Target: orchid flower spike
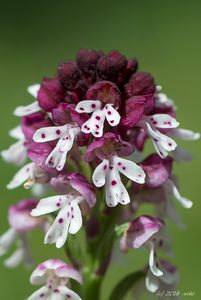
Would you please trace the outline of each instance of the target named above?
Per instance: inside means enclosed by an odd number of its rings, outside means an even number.
[[[38,104],[38,101],[36,101],[26,106],[18,106],[14,111],[14,115],[20,117],[26,116],[36,112],[40,111],[41,109]],[[40,88],[40,84],[34,84],[30,86],[29,86],[27,90],[28,90],[28,93],[32,95],[35,98],[37,98],[37,95]]]
[[[26,159],[27,155],[27,151],[25,145],[25,138],[21,128],[21,126],[18,126],[9,131],[9,135],[14,138],[18,140],[17,142],[13,144],[6,150],[1,151],[1,155],[5,161],[9,163],[13,163],[17,165],[20,165],[24,163]]]
[[[46,261],[38,265],[38,266],[33,272],[30,277],[30,281],[32,285],[45,285],[39,289],[30,296],[29,296],[27,300],[31,300],[42,299],[46,300],[50,299],[59,300],[64,300],[68,299],[77,300],[81,300],[78,294],[77,294],[66,286],[68,283],[69,279],[75,279],[78,283],[82,284],[82,278],[80,273],[72,266],[65,263],[59,259],[50,259]]]

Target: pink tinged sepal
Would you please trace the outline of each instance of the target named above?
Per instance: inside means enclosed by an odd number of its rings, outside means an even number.
[[[188,209],[192,207],[193,203],[192,201],[188,199],[181,196],[176,186],[173,182],[173,181],[169,179],[165,184],[165,186],[167,189],[175,198],[180,204],[183,207]]]
[[[161,219],[149,216],[144,215],[137,218],[131,222],[129,227],[127,231],[126,232],[125,239],[126,237],[126,243],[129,248],[139,248],[145,244],[146,243],[150,241],[150,239],[164,227],[164,223]]]

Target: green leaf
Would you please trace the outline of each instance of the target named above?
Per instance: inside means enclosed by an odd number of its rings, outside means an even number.
[[[116,285],[111,294],[109,298],[109,300],[123,300],[123,299],[127,294],[132,287],[142,278],[145,276],[145,272],[141,271],[137,271],[137,272],[130,274],[125,277]]]

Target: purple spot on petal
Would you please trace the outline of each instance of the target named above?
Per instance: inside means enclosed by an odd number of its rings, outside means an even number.
[[[111,183],[112,187],[113,186],[117,184],[117,181],[116,180],[112,180]]]
[[[95,116],[96,120],[100,120],[101,119],[100,116],[96,116],[96,118]]]
[[[45,138],[46,137],[45,133],[42,133],[41,136],[41,138]]]
[[[61,218],[57,221],[60,223],[63,223],[63,218]]]
[[[56,130],[56,134],[59,135],[61,134],[61,131],[60,130]]]

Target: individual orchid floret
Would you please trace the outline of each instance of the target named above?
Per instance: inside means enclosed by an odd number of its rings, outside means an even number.
[[[25,138],[21,128],[21,126],[18,126],[13,129],[9,131],[9,135],[14,138],[18,140],[17,142],[13,144],[6,150],[1,151],[1,154],[4,160],[9,163],[13,163],[17,165],[20,165],[24,163],[26,159],[27,155],[27,151],[25,145]]]
[[[145,281],[146,288],[147,288],[149,292],[154,293],[155,293],[159,290],[164,291],[173,291],[178,283],[179,279],[178,273],[176,267],[171,264],[170,262],[163,260],[159,260],[158,263],[160,269],[162,270],[163,274],[163,275],[159,277],[155,276],[152,272],[148,271]]]
[[[169,129],[176,128],[179,124],[174,118],[167,114],[153,114],[155,115],[147,116],[143,116],[141,120],[138,122],[137,126],[139,126],[143,128],[147,133],[152,141],[155,148],[158,154],[163,158],[167,157],[168,153],[169,152],[175,150],[175,149],[177,145],[175,141],[166,135],[160,132],[158,129]]]
[[[76,137],[80,131],[80,129],[78,126],[74,126],[69,124],[66,124],[66,125],[54,127],[45,127],[37,130],[33,136],[33,140],[38,143],[39,143],[47,142],[59,139],[56,146],[53,150],[49,155],[46,160],[46,164],[50,167],[55,168],[59,171],[63,169],[66,161],[66,156],[73,146],[74,141]]]
[[[82,216],[79,204],[85,200],[91,208],[95,203],[95,195],[92,187],[85,178],[77,173],[73,173],[64,178],[52,179],[52,185],[58,190],[64,191],[63,188],[64,184],[67,183],[65,188],[68,190],[68,194],[62,195],[54,196],[46,198],[40,200],[37,206],[31,213],[32,216],[39,216],[51,213],[60,210],[54,222],[46,234],[44,241],[44,243],[56,243],[56,247],[59,248],[63,246],[67,239],[68,233],[72,234],[76,234],[80,229],[82,225]]]
[[[85,160],[90,161],[97,157],[103,161],[95,168],[92,178],[94,183],[96,187],[100,187],[105,186],[106,196],[106,201],[107,205],[111,207],[115,206],[120,203],[125,205],[130,202],[130,198],[128,193],[120,178],[120,173],[124,175],[131,180],[136,182],[140,184],[144,183],[145,174],[141,167],[140,167],[132,161],[121,158],[119,155],[123,156],[130,155],[134,150],[132,146],[128,143],[121,140],[120,136],[116,135],[112,133],[107,133],[101,138],[93,141],[88,148],[85,155]]]
[[[150,271],[156,276],[162,276],[163,272],[158,268],[156,260],[156,255],[155,248],[161,245],[161,241],[160,231],[164,228],[164,223],[161,219],[149,216],[144,215],[137,218],[131,222],[123,237],[121,241],[121,247],[124,251],[129,248],[133,248],[136,249],[145,246],[150,249],[149,262]]]
[[[27,189],[31,188],[35,182],[40,183],[46,183],[49,179],[47,172],[35,164],[36,163],[31,162],[23,166],[14,176],[12,180],[8,183],[7,188],[10,189],[14,189],[22,185],[23,184],[24,188]]]
[[[40,111],[41,109],[38,104],[38,101],[36,101],[26,106],[20,106],[16,107],[15,112],[14,110],[14,115],[20,117],[26,116],[36,112]],[[27,92],[33,96],[33,97],[37,98],[37,95],[40,88],[40,84],[35,84],[30,86],[29,86],[27,90],[29,91]]]
[[[80,273],[72,266],[65,263],[59,259],[50,259],[46,261],[38,265],[38,266],[33,272],[30,277],[30,281],[32,285],[45,285],[39,289],[30,296],[27,300],[44,299],[49,300],[47,299],[63,300],[68,299],[77,300],[81,300],[78,294],[71,290],[67,286],[69,279],[75,279],[78,283],[82,284],[82,278]]]
[[[117,110],[120,104],[120,93],[116,85],[111,82],[105,81],[100,81],[92,86],[87,92],[86,97],[89,100],[83,100],[78,103],[75,110],[79,113],[92,113],[92,115],[82,126],[82,132],[87,133],[92,133],[93,136],[97,137],[101,137],[103,134],[104,125],[105,119],[108,121],[109,125],[113,127],[118,125],[120,121],[121,117]]]
[[[13,205],[9,208],[8,219],[10,227],[0,238],[0,256],[6,254],[14,243],[17,242],[17,248],[13,254],[9,258],[5,260],[4,264],[8,267],[13,268],[17,266],[23,261],[25,265],[29,265],[32,263],[32,259],[27,239],[27,233],[31,231],[35,228],[41,228],[45,229],[45,221],[41,218],[33,218],[30,214],[31,210],[37,206],[38,200],[30,198],[32,199],[26,199],[19,202],[15,205]]]

